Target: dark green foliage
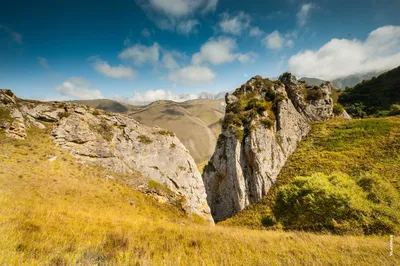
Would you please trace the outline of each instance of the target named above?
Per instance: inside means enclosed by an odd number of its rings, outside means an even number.
[[[269,216],[263,216],[261,219],[261,224],[266,227],[274,226],[276,223],[275,219],[273,217]]]
[[[263,115],[263,112],[267,110],[268,108],[268,107],[265,101],[257,98],[252,98],[247,104],[245,108],[246,111],[251,110],[255,110],[259,115]]]
[[[148,144],[152,143],[152,140],[148,137],[144,135],[140,135],[136,138],[140,141],[139,142],[146,144]]]
[[[355,117],[363,117],[367,115],[377,116],[390,113],[379,112],[385,110],[390,110],[392,104],[400,104],[400,66],[392,70],[382,74],[375,78],[362,82],[351,88],[346,88],[345,92],[339,96],[339,101],[349,114]]]
[[[7,89],[6,91],[5,89],[5,94],[11,97],[15,96],[14,95],[12,91]]]
[[[343,113],[344,109],[342,105],[340,104],[335,104],[333,107],[333,113],[336,115],[341,115]]]
[[[244,124],[242,122],[238,115],[232,112],[228,112],[230,113],[226,113],[223,127],[225,127],[225,128],[230,125],[241,126]]]

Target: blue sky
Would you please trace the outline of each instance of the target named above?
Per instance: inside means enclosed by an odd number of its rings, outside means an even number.
[[[311,1],[289,0],[276,1],[190,0],[68,1],[23,1],[15,0],[2,3],[0,10],[0,88],[11,88],[19,97],[45,100],[56,99],[75,99],[112,98],[136,103],[156,100],[162,98],[177,99],[177,94],[190,94],[195,98],[197,93],[233,90],[252,76],[259,74],[266,77],[275,77],[288,70],[299,76],[305,76],[332,79],[348,75],[388,69],[400,64],[400,0],[365,1]]]

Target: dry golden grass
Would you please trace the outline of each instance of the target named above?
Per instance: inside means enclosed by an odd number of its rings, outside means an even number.
[[[346,237],[293,232],[263,231],[202,225],[186,217],[171,206],[159,204],[152,199],[132,189],[118,180],[106,179],[107,173],[101,169],[79,164],[73,157],[54,146],[47,133],[31,130],[27,141],[11,140],[0,134],[0,265],[199,265],[382,265],[394,265],[400,263],[400,258],[395,249],[400,243],[396,238],[394,242],[395,252],[394,257],[389,257],[389,239],[384,237]],[[52,156],[58,156],[54,162],[48,159]]]

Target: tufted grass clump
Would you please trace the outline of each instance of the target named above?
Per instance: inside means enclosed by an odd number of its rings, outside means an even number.
[[[10,114],[10,111],[6,108],[0,107],[0,122],[12,122],[12,118]]]
[[[57,114],[59,115],[58,116],[60,119],[69,117],[71,114],[70,112],[61,112]]]
[[[138,141],[141,143],[145,144],[149,144],[153,142],[148,136],[144,135],[140,135],[138,136],[137,137]]]
[[[157,134],[167,136],[174,137],[175,135],[172,131],[166,130],[159,130],[157,133]]]
[[[109,142],[112,140],[113,136],[113,126],[108,123],[105,119],[101,119],[99,124],[95,125],[90,124],[89,127],[96,132],[101,135],[103,139]]]
[[[333,108],[333,113],[338,116],[339,115],[341,115],[344,111],[344,107],[340,104],[338,103],[334,105]]]

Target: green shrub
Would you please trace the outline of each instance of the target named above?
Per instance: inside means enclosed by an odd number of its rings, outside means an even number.
[[[248,110],[254,110],[260,115],[262,115],[264,111],[265,111],[269,108],[268,107],[265,101],[260,99],[254,98],[252,98],[247,104],[245,108],[246,112]]]
[[[272,128],[274,124],[274,121],[270,120],[272,119],[266,118],[262,118],[260,121],[262,125],[266,128]]]
[[[261,219],[261,224],[266,227],[274,226],[276,223],[275,219],[273,217],[269,216],[263,216]]]
[[[389,112],[389,115],[400,115],[400,104],[393,104],[392,103],[391,108]]]
[[[234,125],[239,127],[243,126],[243,124],[241,120],[238,115],[232,112],[230,112],[225,115],[224,123],[223,127],[225,127],[225,128],[230,125]]]
[[[346,174],[336,172],[329,176],[324,174],[318,173],[308,176],[295,177],[290,184],[282,186],[278,191],[274,213],[278,220],[285,226],[296,229],[313,230],[327,230],[334,231],[339,229],[343,232],[357,232],[361,230],[365,222],[365,218],[371,214],[371,205],[367,199],[366,193]],[[357,228],[353,227],[357,224]]]
[[[10,90],[6,89],[8,90],[5,90],[5,94],[11,97],[15,96],[14,95],[14,93]]]
[[[333,113],[337,116],[342,114],[344,110],[343,106],[340,104],[335,104],[333,107]]]
[[[0,107],[0,122],[10,122],[10,123],[12,122],[12,118],[10,114],[10,111],[8,109]]]
[[[172,149],[176,148],[176,144],[175,143],[171,143],[170,145],[170,149]]]
[[[146,144],[148,144],[152,143],[152,140],[148,137],[145,135],[140,135],[136,138],[140,141],[139,142]]]

